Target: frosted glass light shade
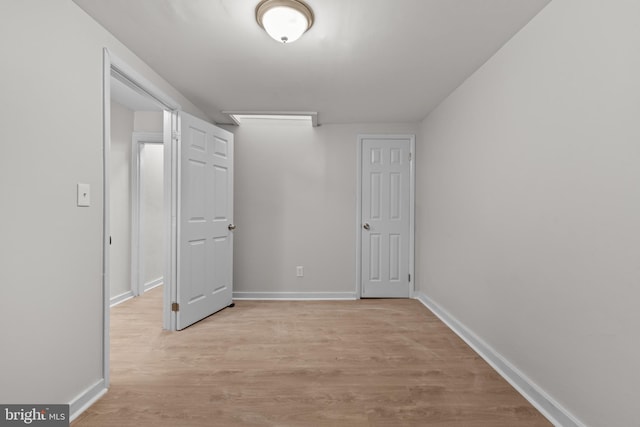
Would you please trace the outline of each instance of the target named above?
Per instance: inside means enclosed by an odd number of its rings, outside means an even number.
[[[290,43],[296,40],[313,25],[313,14],[310,8],[304,3],[298,0],[265,0],[258,5],[256,9],[256,20],[274,40],[283,43]]]
[[[297,10],[286,7],[275,7],[264,13],[262,23],[267,33],[274,39],[283,43],[289,43],[296,40],[306,31],[308,24],[305,16]]]

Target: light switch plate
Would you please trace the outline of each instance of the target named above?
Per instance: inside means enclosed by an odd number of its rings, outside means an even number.
[[[90,184],[77,183],[77,207],[90,207]]]

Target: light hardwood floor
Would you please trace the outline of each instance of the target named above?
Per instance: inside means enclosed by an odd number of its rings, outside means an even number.
[[[446,426],[547,426],[552,425],[447,327],[417,301],[409,299],[305,302],[273,301],[238,301],[235,308],[228,308],[180,332],[170,333],[161,330],[161,306],[162,290],[158,288],[141,297],[123,303],[111,310],[111,387],[108,393],[73,422],[72,426]]]

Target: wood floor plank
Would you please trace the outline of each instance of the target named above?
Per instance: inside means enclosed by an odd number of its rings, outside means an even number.
[[[108,393],[73,422],[72,426],[404,426],[480,427],[551,426],[549,422],[445,325],[417,301],[409,299],[341,301],[237,301],[235,308],[226,309],[180,332],[170,333],[161,330],[162,290],[157,288],[140,297],[113,307],[111,314],[111,387]]]

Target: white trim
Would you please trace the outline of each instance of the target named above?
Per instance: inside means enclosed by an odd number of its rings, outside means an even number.
[[[178,201],[177,196],[179,152],[178,148],[179,140],[178,136],[180,131],[179,124],[178,112],[165,110],[163,120],[164,160],[164,211],[166,216],[165,227],[165,249],[164,280],[163,328],[172,331],[177,331],[177,313],[171,311],[171,302],[177,302],[177,211]]]
[[[131,156],[130,191],[131,201],[130,199],[131,213],[131,254],[130,277],[130,284],[131,290],[134,296],[140,296],[140,283],[143,279],[141,278],[142,272],[140,267],[140,263],[142,258],[140,252],[140,239],[141,229],[140,220],[141,216],[140,201],[141,196],[140,191],[140,179],[141,167],[140,163],[141,159],[140,151],[142,147],[136,137],[135,131],[132,135]]]
[[[143,285],[144,289],[143,293],[144,292],[147,292],[155,288],[163,285],[163,278],[162,276],[158,278],[148,282]]]
[[[125,62],[112,54],[109,54],[110,62],[109,75],[115,78],[135,91],[146,97],[151,99],[158,103],[159,107],[172,111],[182,109],[178,103],[130,66]],[[108,49],[103,49],[108,52]]]
[[[163,132],[133,132],[132,136],[131,157],[131,288],[135,296],[139,296],[146,291],[144,281],[144,268],[141,264],[141,260],[144,259],[144,249],[141,243],[142,218],[144,218],[144,213],[141,204],[141,200],[143,197],[143,184],[141,174],[143,168],[141,152],[144,144],[163,144]]]
[[[132,290],[130,290],[110,298],[110,306],[111,308],[117,305],[134,297],[135,296]]]
[[[410,298],[414,297],[416,291],[415,262],[415,204],[416,170],[415,166],[417,157],[416,152],[416,148],[415,135],[411,135],[410,140],[410,151],[411,155],[410,164],[410,204],[409,247],[409,267],[410,281],[409,285],[410,289]]]
[[[135,297],[133,290],[130,290],[110,298],[110,306],[111,308],[124,302]],[[143,292],[147,292],[155,288],[163,285],[163,276],[156,279],[148,282],[143,285]]]
[[[318,113],[309,111],[250,111],[232,110],[222,110],[221,113],[229,116],[235,125],[239,126],[241,123],[239,116],[309,116],[311,120],[312,127],[319,127],[318,118]]]
[[[358,298],[361,298],[362,291],[361,280],[361,268],[362,262],[361,257],[362,247],[361,249],[362,239],[362,159],[363,154],[362,151],[363,144],[361,135],[358,135],[357,146],[357,159],[356,176],[357,180],[356,185],[356,220],[356,270],[355,274],[356,280],[356,287],[355,291]]]
[[[111,146],[110,142],[111,138],[110,132],[111,118],[110,114],[111,106],[110,80],[111,78],[111,59],[109,51],[105,48],[103,51],[103,183],[102,187],[103,193],[103,241],[102,274],[103,282],[103,351],[102,370],[104,385],[105,389],[109,387],[110,363],[109,364],[110,350],[110,315],[110,278],[109,274],[110,268],[110,184],[110,158]]]
[[[586,427],[580,421],[541,388],[514,366],[497,351],[484,341],[447,311],[426,295],[417,291],[414,296],[464,341],[480,356],[553,424],[560,427]]]
[[[357,188],[356,235],[356,295],[360,298],[362,297],[361,256],[362,222],[362,162],[363,154],[362,152],[364,139],[409,139],[411,160],[410,161],[410,187],[409,192],[410,202],[409,212],[410,216],[409,221],[409,266],[408,268],[411,279],[409,286],[409,297],[413,298],[415,294],[415,196],[415,183],[416,179],[415,166],[416,159],[415,148],[415,135],[411,134],[359,134],[357,137]]]
[[[233,299],[236,300],[354,300],[358,299],[357,294],[350,292],[233,292]]]
[[[70,402],[70,417],[69,422],[71,422],[98,400],[108,391],[104,379],[101,379],[92,386],[88,388]]]

